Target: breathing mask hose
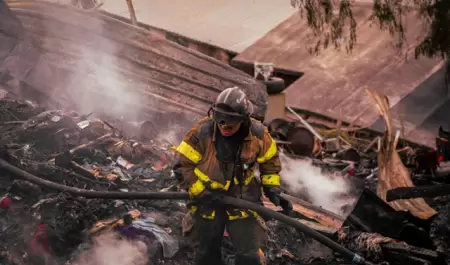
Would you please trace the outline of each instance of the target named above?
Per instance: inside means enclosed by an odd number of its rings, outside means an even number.
[[[69,193],[73,195],[93,199],[93,198],[110,199],[135,200],[189,200],[189,195],[185,192],[122,192],[100,191],[93,191],[66,186],[49,181],[33,175],[17,167],[0,158],[0,167],[4,169],[18,177],[43,187]],[[239,208],[249,209],[257,212],[263,215],[277,220],[297,229],[332,249],[351,261],[356,264],[362,264],[373,265],[357,254],[340,245],[329,238],[290,217],[254,203],[240,199],[226,196],[222,198],[221,203]]]

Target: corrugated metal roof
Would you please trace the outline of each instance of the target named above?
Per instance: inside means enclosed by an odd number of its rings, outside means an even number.
[[[257,95],[259,101],[265,92],[262,84],[238,70],[211,58],[158,37],[150,35],[144,30],[119,21],[100,13],[84,11],[56,4],[31,2],[16,2],[9,4],[14,14],[18,17],[28,34],[43,52],[37,63],[39,69],[49,67],[51,75],[36,75],[33,71],[25,77],[25,81],[38,85],[42,91],[48,93],[51,88],[54,97],[81,108],[107,112],[112,111],[120,104],[131,110],[140,108],[143,116],[150,117],[156,112],[184,112],[195,116],[204,115],[219,92],[230,86],[239,86],[248,91],[251,97]],[[27,49],[30,45],[25,45],[21,48]],[[17,54],[15,58],[19,58],[21,54]]]
[[[312,55],[307,51],[306,46],[311,43],[309,35],[311,31],[298,13],[293,15],[246,50],[237,56],[234,60],[246,62],[273,62],[275,66],[303,72],[305,74],[285,91],[288,105],[301,109],[364,126],[370,126],[380,117],[372,101],[365,93],[365,89],[372,89],[388,96],[392,107],[395,105],[431,76],[435,72],[441,68],[441,61],[436,59],[422,58],[416,61],[413,57],[414,48],[423,33],[423,28],[416,16],[412,16],[407,19],[407,34],[408,46],[407,55],[398,53],[393,46],[393,38],[388,33],[382,32],[368,20],[372,10],[370,6],[361,4],[356,9],[356,20],[358,21],[357,44],[351,54],[331,48],[321,51],[319,55]],[[413,128],[424,122],[425,118],[416,115]],[[402,104],[404,112],[406,106]],[[408,118],[413,121],[413,117]]]
[[[199,41],[217,46],[235,52],[240,52],[255,42],[269,31],[296,11],[290,4],[290,1],[256,0],[191,0],[187,2],[184,0],[133,0],[133,3],[138,21],[152,26],[170,31]],[[110,0],[104,0],[104,4],[101,8],[106,11],[123,16],[129,17],[126,1]]]

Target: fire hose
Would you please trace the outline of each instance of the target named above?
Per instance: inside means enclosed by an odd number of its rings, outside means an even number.
[[[17,176],[34,184],[78,196],[92,199],[94,198],[111,199],[134,200],[188,200],[189,196],[187,192],[124,192],[102,191],[94,191],[77,188],[59,184],[49,181],[33,175],[11,164],[3,159],[0,159],[0,167]],[[342,246],[324,235],[314,230],[290,217],[254,203],[237,198],[225,196],[221,199],[220,203],[233,206],[239,208],[249,209],[257,212],[262,215],[275,219],[301,231],[306,235],[318,241],[344,257],[350,260],[355,264],[359,264],[374,265],[359,255]]]

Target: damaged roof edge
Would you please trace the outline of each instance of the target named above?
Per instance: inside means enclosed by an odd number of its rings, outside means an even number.
[[[190,37],[181,34],[165,29],[161,28],[141,22],[137,21],[137,26],[146,30],[156,30],[168,33],[173,35],[174,36],[179,36],[188,40],[192,42],[204,45],[215,48],[221,50],[222,50],[230,54],[238,54],[234,51],[229,50],[226,48],[220,47],[213,44],[204,42],[200,40],[190,38]],[[132,23],[131,19],[126,17],[115,14],[112,13],[105,10],[98,10],[98,12],[102,13],[105,15],[121,21],[130,25],[132,25]]]
[[[372,10],[370,5],[357,3],[354,8],[354,13],[358,26],[358,41],[350,54],[337,50],[331,47],[320,51],[318,55],[311,54],[306,48],[311,43],[315,43],[314,39],[308,38],[311,31],[303,17],[298,13],[294,14],[236,57],[235,61],[250,63],[256,61],[271,63],[276,67],[305,72],[304,75],[285,90],[287,104],[292,107],[296,107],[314,113],[366,127],[370,127],[379,119],[379,114],[371,99],[367,95],[365,90],[369,89],[385,95],[390,99],[392,112],[396,112],[394,107],[441,68],[443,60],[423,57],[415,59],[414,54],[415,45],[423,36],[421,21],[412,13],[404,19],[408,26],[406,39],[410,41],[400,53],[394,49],[392,36],[387,32],[382,32],[371,24],[370,17]],[[421,138],[413,139],[406,135],[407,139],[429,147],[431,142],[421,142]],[[437,131],[431,131],[429,136],[434,135]],[[376,125],[373,129],[382,131]],[[419,126],[424,121],[420,121],[415,127]],[[399,113],[393,113],[394,118]]]
[[[8,2],[12,10],[19,18],[26,29],[43,46],[50,68],[57,69],[61,68],[60,64],[64,62],[69,81],[73,71],[70,67],[76,67],[78,71],[77,61],[83,60],[84,53],[88,52],[95,57],[114,57],[117,62],[106,66],[107,70],[116,71],[129,78],[121,85],[128,91],[135,93],[147,93],[147,96],[165,97],[176,102],[178,106],[187,106],[186,110],[206,110],[213,102],[217,94],[224,89],[231,86],[238,86],[244,89],[256,106],[263,107],[267,102],[267,94],[262,83],[255,80],[250,76],[226,64],[195,51],[188,49],[170,41],[154,36],[144,29],[136,27],[116,19],[105,12],[90,12],[52,3],[32,2]],[[56,82],[52,90],[61,90],[68,85],[67,79]],[[96,69],[104,69],[106,65],[92,58],[88,64],[97,65]],[[95,83],[102,84],[102,78],[94,76],[98,80],[89,84],[95,88]],[[203,95],[202,99],[197,99],[196,95]],[[168,87],[174,88],[172,92],[166,89]],[[181,95],[191,92],[192,96]]]
[[[338,120],[329,116],[325,116],[319,113],[317,113],[307,110],[296,107],[291,107],[296,113],[301,115],[314,117],[314,121],[312,122],[307,119],[305,120],[313,126],[324,127],[330,129],[335,129],[329,126],[333,123],[337,124]],[[367,127],[359,126],[360,125],[350,123],[346,121],[341,121],[342,125],[345,127],[355,128],[355,132],[358,131],[358,132],[367,133],[373,136],[381,136],[386,132],[386,128],[384,123],[380,123],[375,129],[371,126]],[[436,148],[433,146],[428,145],[415,141],[414,141],[407,137],[406,139],[402,139],[410,146],[415,147],[421,147],[429,149]],[[297,120],[297,118],[289,113],[288,113],[287,117],[294,119],[292,120]],[[380,121],[383,122],[383,118],[380,118]]]

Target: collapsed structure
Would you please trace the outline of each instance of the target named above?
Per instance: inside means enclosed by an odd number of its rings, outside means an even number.
[[[286,99],[286,104],[310,118],[310,122],[328,125],[330,120],[340,120],[345,123],[383,133],[385,129],[384,122],[366,94],[365,89],[374,90],[389,97],[393,126],[402,131],[402,137],[410,141],[434,148],[436,132],[440,124],[445,127],[449,124],[445,114],[449,112],[449,105],[446,89],[443,63],[441,59],[424,57],[414,58],[414,48],[424,36],[422,20],[418,19],[414,11],[405,15],[404,21],[408,28],[405,32],[405,42],[402,50],[396,50],[397,42],[388,32],[380,30],[372,21],[372,2],[358,1],[352,6],[355,22],[358,28],[357,41],[351,51],[347,53],[343,44],[339,49],[329,48],[315,52],[317,41],[322,40],[321,45],[327,43],[316,36],[309,27],[301,12],[295,13],[238,55],[232,61],[238,66],[254,62],[273,63],[274,67],[290,72],[297,71],[304,73],[303,77],[293,80],[284,92]],[[347,42],[343,39],[342,44]]]
[[[228,86],[237,85],[244,88],[258,109],[264,113],[267,95],[262,84],[230,67],[161,39],[149,36],[143,31],[103,15],[46,3],[17,2],[10,4],[11,10],[2,5],[2,12],[16,15],[13,27],[21,34],[0,35],[6,40],[16,37],[4,54],[5,62],[2,66],[2,97],[0,101],[2,156],[10,163],[40,178],[81,189],[124,192],[141,191],[178,191],[177,182],[170,170],[174,157],[173,146],[177,144],[177,133],[183,133],[195,118],[206,113],[217,92]],[[20,179],[19,175],[4,171],[1,180],[1,228],[0,260],[2,264],[46,263],[51,264],[82,264],[127,256],[130,264],[192,264],[192,246],[183,239],[181,222],[185,211],[184,203],[177,201],[131,201],[98,199],[90,200],[42,187]],[[444,198],[427,202],[432,209],[425,215],[415,212],[403,212],[404,204],[395,210],[378,197],[373,184],[384,171],[377,174],[377,153],[367,145],[345,150],[325,150],[321,159],[297,160],[292,154],[284,156],[285,171],[282,178],[295,178],[286,183],[284,196],[294,203],[294,219],[327,236],[374,262],[388,261],[392,264],[445,264],[448,250],[448,200]],[[268,264],[341,264],[342,257],[290,227],[273,220],[268,220],[269,241],[267,250]],[[330,208],[318,201],[304,180],[300,186],[295,188],[298,160],[322,176],[343,179],[351,186],[343,194],[335,191],[320,194],[343,202],[336,208]],[[223,253],[226,264],[233,264],[233,252],[225,233]],[[417,176],[414,182],[431,180]],[[35,56],[23,57],[23,50]],[[175,131],[175,137],[168,137],[168,131]],[[266,207],[279,210],[267,203]]]

